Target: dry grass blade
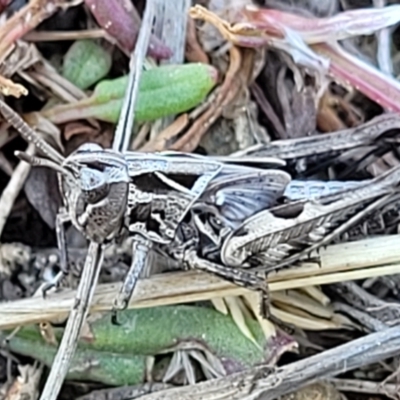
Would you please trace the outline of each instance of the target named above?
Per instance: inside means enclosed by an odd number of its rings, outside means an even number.
[[[292,269],[285,270],[269,275],[269,285],[271,292],[340,282],[345,281],[400,273],[400,255],[398,251],[400,244],[400,237],[395,235],[330,246],[320,252],[319,264],[313,264],[309,263]],[[236,286],[212,275],[191,271],[155,275],[147,279],[141,279],[138,283],[128,308],[142,308],[202,301],[228,296],[238,296],[247,295],[250,291]],[[0,329],[10,329],[18,326],[47,321],[59,322],[65,319],[72,306],[75,293],[73,290],[63,290],[58,293],[50,294],[47,299],[31,298],[0,304],[0,313],[2,317],[0,324]],[[110,311],[113,300],[119,289],[119,284],[104,284],[98,286],[91,303],[91,311]]]
[[[254,337],[252,333],[246,323],[242,308],[242,306],[240,298],[231,296],[227,296],[225,299],[226,304],[234,321],[239,328],[243,335],[253,342],[257,346],[257,342]]]
[[[103,250],[100,244],[91,242],[85,264],[76,296],[74,300],[74,305],[71,310],[63,337],[41,396],[39,400],[54,400],[57,398],[69,369],[71,360],[74,355],[81,329],[88,313],[90,303],[96,288],[96,283],[100,273],[103,255]]]

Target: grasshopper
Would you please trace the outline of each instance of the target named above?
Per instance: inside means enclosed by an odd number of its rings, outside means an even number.
[[[141,28],[135,52],[131,59],[128,85],[113,149],[104,149],[93,143],[84,144],[66,158],[40,137],[4,102],[0,100],[0,111],[5,119],[17,130],[26,141],[34,144],[44,157],[30,156],[22,152],[15,153],[18,157],[34,166],[43,166],[56,170],[63,201],[63,206],[56,218],[56,232],[60,256],[61,271],[53,283],[44,288],[44,294],[52,286],[57,286],[62,278],[69,271],[64,226],[70,221],[90,242],[88,251],[77,293],[53,366],[41,396],[41,400],[54,400],[59,393],[77,344],[77,340],[94,292],[106,246],[129,236],[133,238],[132,251],[133,255],[130,270],[114,302],[112,319],[116,322],[115,312],[126,307],[141,271],[151,263],[151,251],[154,246],[167,247],[172,245],[179,228],[190,215],[189,210],[199,208],[211,199],[226,210],[224,219],[234,226],[254,213],[271,206],[281,197],[290,178],[286,172],[276,169],[268,169],[245,165],[253,162],[247,159],[224,158],[220,159],[185,155],[177,153],[151,154],[124,151],[128,142],[126,138],[132,127],[134,106],[142,64],[150,30]],[[265,280],[254,275],[241,272],[237,274],[235,270],[200,258],[193,252],[189,241],[181,248],[180,259],[186,266],[215,273],[240,285],[261,291],[264,299],[267,293]],[[238,181],[247,188],[238,197],[234,190],[231,196],[220,197],[218,187],[238,189]],[[152,21],[155,7],[152,1],[147,1],[143,22]],[[282,165],[282,160],[265,158],[254,161],[265,166]],[[235,205],[235,195],[243,203],[241,208]]]
[[[244,166],[234,159],[224,162],[218,161],[218,157],[194,156],[176,153],[156,154],[133,152],[120,153],[110,149],[104,149],[94,143],[85,143],[65,159],[42,139],[18,116],[5,103],[0,102],[0,111],[28,142],[32,142],[51,159],[46,159],[17,152],[17,156],[35,166],[46,166],[58,172],[61,193],[66,206],[62,213],[57,216],[56,231],[62,256],[60,261],[62,273],[68,273],[68,263],[66,257],[64,224],[69,221],[92,242],[99,244],[107,244],[129,235],[135,235],[138,239],[135,243],[134,254],[155,243],[168,246],[175,238],[177,229],[191,210],[211,206],[223,208],[221,213],[224,223],[232,227],[260,211],[275,205],[282,196],[291,178],[286,172],[274,168],[266,169]],[[115,303],[116,308],[124,308],[130,296],[124,287]],[[132,266],[133,270],[140,271],[135,261]],[[256,161],[265,165],[266,161],[261,159]],[[131,281],[128,277],[126,285]],[[278,159],[277,164],[282,165]]]
[[[318,194],[310,201],[304,193],[296,198],[293,194],[302,184],[292,180],[289,174],[279,169],[285,164],[280,159],[272,158],[207,157],[170,152],[153,154],[105,149],[94,143],[87,143],[65,158],[42,139],[4,102],[0,102],[0,111],[28,142],[34,143],[46,158],[17,153],[19,157],[33,165],[45,166],[57,171],[64,207],[56,221],[57,238],[61,252],[61,275],[69,272],[65,241],[64,224],[69,221],[90,240],[89,251],[81,279],[83,283],[71,313],[86,315],[88,306],[87,301],[93,293],[104,254],[104,247],[128,235],[133,237],[133,258],[131,268],[114,303],[114,311],[126,307],[140,273],[151,261],[151,249],[163,253],[181,262],[184,266],[216,274],[238,285],[261,291],[265,305],[268,295],[265,277],[255,272],[261,270],[265,272],[292,264],[310,252],[327,243],[361,219],[366,213],[377,209],[395,194],[400,175],[398,167],[381,177],[361,183],[350,182],[351,189],[342,190],[338,182],[335,194],[324,195]],[[58,353],[62,354],[69,345],[72,349],[82,324],[71,327],[75,332]],[[68,362],[64,362],[64,369],[56,371],[57,382],[62,382],[68,369]],[[58,389],[44,395],[42,399],[53,399]],[[286,195],[290,203],[276,205]]]
[[[115,311],[126,307],[138,276],[149,261],[151,247],[155,244],[171,245],[178,227],[191,209],[202,202],[202,196],[209,195],[214,183],[226,184],[226,179],[234,179],[243,184],[247,182],[249,189],[245,194],[252,206],[242,215],[237,215],[232,220],[245,219],[252,214],[272,205],[281,197],[290,178],[286,172],[275,169],[264,169],[239,165],[235,162],[225,163],[205,157],[190,157],[185,155],[171,154],[120,153],[111,149],[104,149],[93,143],[87,143],[65,158],[42,139],[4,102],[0,102],[0,111],[28,142],[32,142],[48,159],[17,152],[18,157],[34,166],[44,166],[57,171],[64,204],[62,212],[57,216],[56,225],[57,240],[61,251],[61,273],[54,285],[68,272],[68,265],[64,226],[69,221],[90,240],[87,263],[89,268],[85,265],[81,279],[87,280],[84,290],[93,292],[103,257],[104,246],[128,235],[134,236],[132,266],[114,304]],[[191,267],[210,271],[244,286],[262,290],[265,282],[250,274],[236,274],[228,268],[195,258],[192,253],[182,259]],[[226,208],[235,214],[235,202],[225,201]],[[84,273],[90,269],[97,272],[87,277]],[[74,309],[83,301],[81,292]],[[257,201],[251,201],[259,193]],[[79,333],[80,327],[75,328]]]
[[[216,274],[239,285],[261,291],[265,301],[267,294],[265,277],[254,272],[259,270],[268,271],[289,265],[315,249],[329,242],[336,235],[348,228],[350,224],[339,225],[346,219],[355,224],[365,212],[374,210],[393,194],[399,178],[398,168],[374,180],[358,183],[348,183],[352,189],[343,191],[340,184],[336,183],[338,193],[327,195],[317,194],[314,200],[308,200],[308,194],[292,194],[305,185],[292,180],[289,174],[277,168],[284,165],[282,160],[271,158],[206,157],[170,152],[153,154],[105,149],[94,143],[87,143],[65,158],[43,140],[4,102],[0,102],[0,111],[28,142],[32,142],[47,158],[32,157],[19,152],[17,156],[33,165],[46,166],[57,171],[65,208],[57,217],[56,226],[57,237],[61,253],[61,274],[69,272],[63,225],[69,221],[91,241],[82,279],[85,284],[80,292],[73,310],[82,311],[78,307],[86,296],[93,292],[102,261],[105,246],[128,235],[134,237],[132,266],[114,304],[115,311],[126,307],[140,272],[151,262],[150,255],[152,248],[178,260],[185,266]],[[276,205],[285,194],[291,201],[287,204]],[[57,375],[61,383],[67,371]],[[73,328],[79,333],[80,325]],[[66,345],[73,346],[71,339]],[[312,181],[308,187],[317,185]]]
[[[130,68],[130,77],[113,149],[104,149],[93,143],[85,143],[68,157],[64,157],[41,138],[4,102],[0,102],[0,112],[20,133],[26,141],[33,143],[44,154],[45,159],[18,152],[19,157],[33,165],[45,166],[57,171],[64,205],[56,220],[56,232],[60,255],[61,274],[52,285],[57,285],[62,276],[68,273],[68,264],[64,226],[69,221],[91,242],[74,305],[50,375],[42,394],[41,400],[55,400],[65,377],[98,277],[106,246],[128,236],[133,238],[131,268],[113,304],[113,319],[116,323],[115,311],[126,308],[141,271],[151,264],[151,252],[156,251],[178,260],[187,268],[193,268],[216,274],[239,285],[260,291],[265,305],[268,293],[265,277],[245,268],[277,268],[293,261],[293,252],[300,248],[304,252],[326,243],[321,237],[345,218],[357,219],[361,208],[379,206],[382,197],[389,196],[397,183],[395,171],[379,181],[371,181],[371,191],[364,185],[349,191],[352,196],[334,195],[320,197],[321,203],[302,200],[276,205],[283,198],[291,179],[290,175],[280,169],[285,163],[275,157],[204,157],[171,152],[152,154],[126,151],[129,133],[132,129],[135,98],[137,94],[141,65],[147,45],[149,32],[142,29]],[[146,3],[144,22],[152,19],[152,1]],[[264,306],[263,315],[268,314]]]

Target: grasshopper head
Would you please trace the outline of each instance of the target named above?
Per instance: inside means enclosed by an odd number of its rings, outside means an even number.
[[[57,171],[59,176],[59,187],[64,200],[64,204],[75,227],[89,239],[98,243],[102,243],[113,238],[120,232],[124,219],[129,190],[129,177],[127,164],[122,154],[111,150],[103,150],[98,144],[88,143],[81,146],[72,154],[60,162],[31,156],[18,152],[17,156],[33,165],[45,166]]]
[[[64,203],[75,227],[83,233],[89,239],[98,243],[111,239],[119,233],[123,223],[129,191],[129,177],[127,164],[122,154],[111,150],[104,150],[97,144],[84,144],[69,156],[65,158],[56,150],[46,142],[17,114],[5,103],[5,102],[0,99],[0,111],[4,118],[19,131],[26,141],[34,144],[36,148],[42,151],[47,158],[41,158],[24,153],[16,152],[18,157],[34,166],[45,166],[57,171],[59,175],[60,188],[64,199]]]
[[[83,145],[63,161],[62,168],[66,173],[60,173],[60,186],[68,211],[75,226],[90,239],[97,242],[102,242],[112,238],[119,233],[122,225],[127,203],[129,188],[129,180],[128,167],[122,154],[108,150],[104,150],[96,144],[89,143]]]

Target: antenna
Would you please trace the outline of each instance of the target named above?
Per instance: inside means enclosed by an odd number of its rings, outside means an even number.
[[[19,151],[15,151],[15,156],[33,166],[41,166],[49,168],[54,170],[66,176],[73,178],[73,174],[59,164],[51,160],[46,159],[30,155],[24,152]]]
[[[7,121],[16,129],[27,142],[32,143],[47,156],[53,161],[57,164],[61,165],[64,161],[64,157],[38,135],[17,113],[4,102],[4,100],[0,99],[0,109],[1,113]]]

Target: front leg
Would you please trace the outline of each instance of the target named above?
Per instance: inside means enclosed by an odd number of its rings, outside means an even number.
[[[130,268],[117,296],[115,298],[112,310],[112,324],[118,324],[117,319],[117,310],[122,310],[126,309],[131,298],[135,287],[142,271],[146,269],[146,267],[150,265],[150,261],[152,242],[139,235],[135,235],[132,245],[132,260]]]
[[[42,294],[44,298],[49,290],[54,287],[58,288],[63,278],[69,274],[69,269],[68,256],[66,244],[65,227],[65,223],[70,222],[70,217],[65,208],[61,208],[56,218],[56,232],[57,242],[58,248],[60,252],[60,271],[52,281],[53,282],[45,283],[41,288]]]

